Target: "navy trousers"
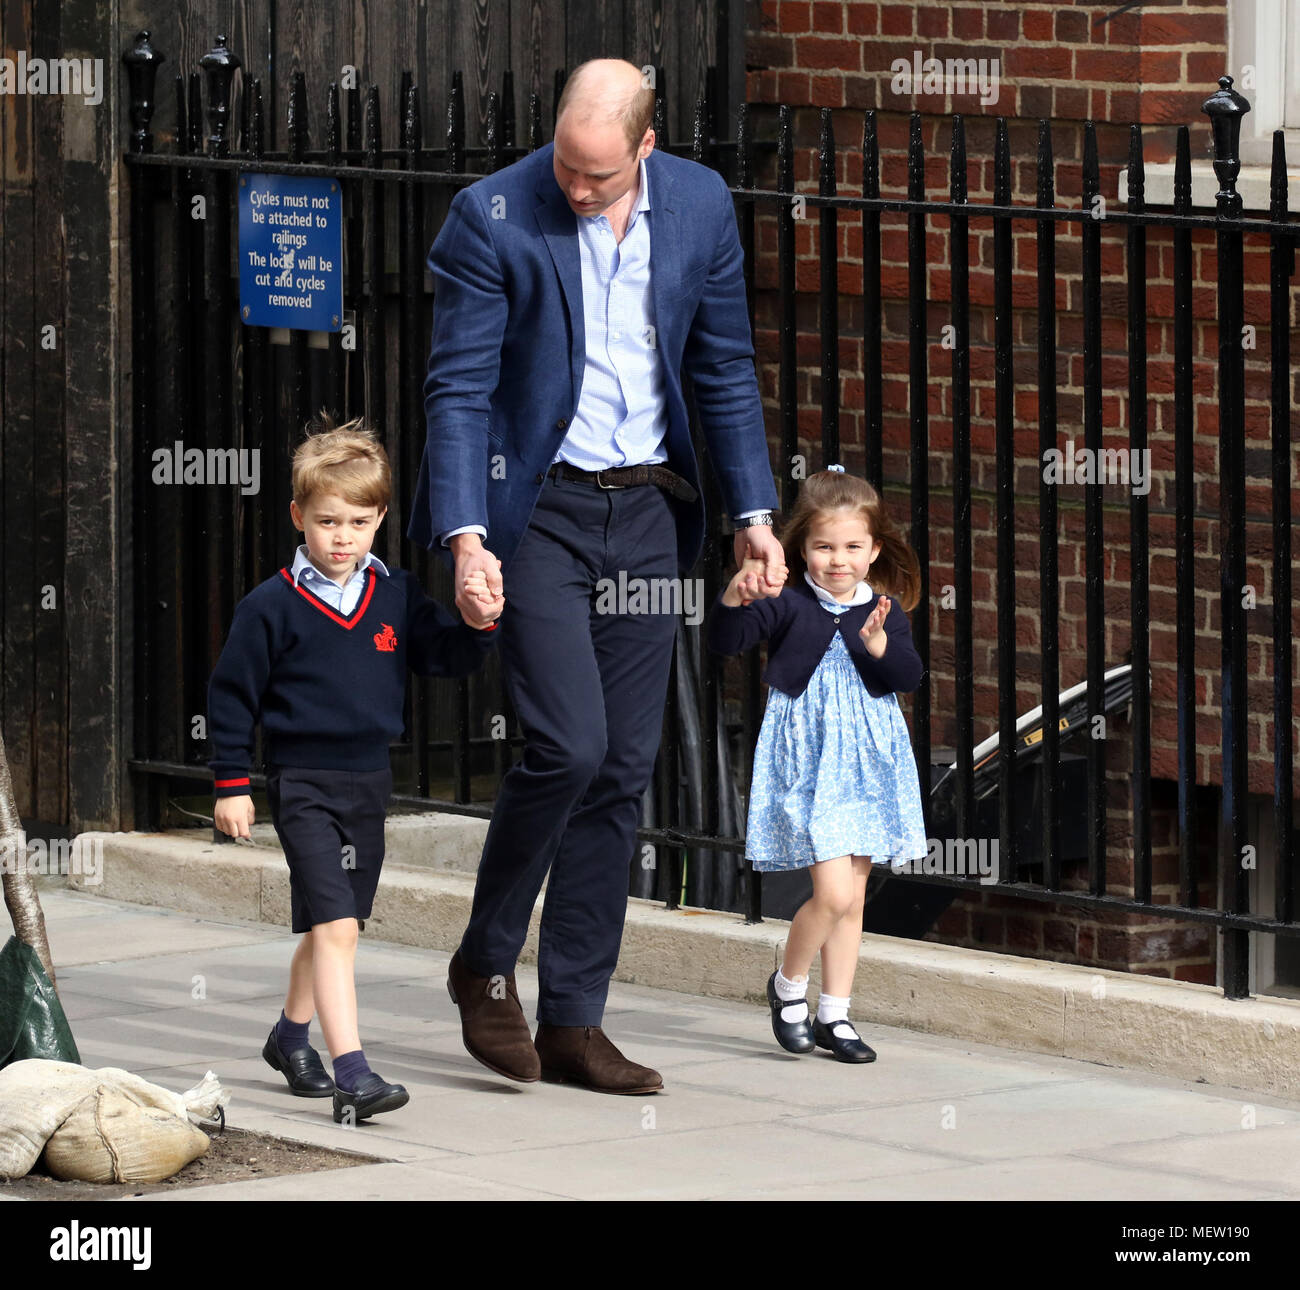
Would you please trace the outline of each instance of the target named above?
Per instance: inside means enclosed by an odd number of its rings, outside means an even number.
[[[548,880],[540,930],[538,1020],[556,1025],[599,1025],[621,940],[641,796],[649,780],[660,738],[675,626],[669,597],[635,599],[634,592],[678,577],[673,502],[652,484],[610,491],[593,484],[547,478],[518,552],[506,571],[500,645],[506,683],[525,738],[523,757],[502,780],[482,854],[470,922],[461,944],[462,960],[476,976],[513,972],[543,880]]]

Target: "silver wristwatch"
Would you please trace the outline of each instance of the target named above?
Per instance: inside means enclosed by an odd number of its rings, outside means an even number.
[[[734,521],[734,527],[738,529],[772,525],[773,519],[771,511],[763,511],[756,514]]]

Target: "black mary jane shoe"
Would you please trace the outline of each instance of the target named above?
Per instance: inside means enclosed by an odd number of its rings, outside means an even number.
[[[325,1071],[319,1055],[313,1048],[307,1045],[286,1055],[279,1047],[274,1026],[264,1047],[262,1054],[267,1063],[285,1076],[291,1091],[297,1096],[310,1097],[328,1097],[336,1090],[333,1081]]]
[[[399,1108],[409,1102],[409,1094],[403,1085],[387,1083],[376,1073],[372,1071],[361,1078],[355,1089],[349,1092],[335,1087],[333,1097],[333,1118],[336,1123],[342,1123],[348,1111],[353,1124],[371,1116]]]
[[[848,1021],[838,1021],[827,1025],[818,1020],[814,1020],[813,1031],[817,1047],[829,1050],[837,1060],[852,1063],[866,1063],[876,1060],[876,1052],[860,1039]],[[838,1037],[833,1030],[844,1024],[853,1032],[851,1037]]]
[[[807,1016],[801,1021],[789,1022],[781,1018],[782,1009],[799,1001],[781,1001],[775,990],[775,971],[767,982],[767,996],[770,1008],[773,1031],[778,1043],[787,1051],[798,1054],[812,1052],[816,1045],[813,1031]]]

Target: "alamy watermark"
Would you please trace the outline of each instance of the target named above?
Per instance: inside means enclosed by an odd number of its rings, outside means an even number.
[[[617,578],[602,578],[596,584],[595,612],[599,614],[633,615],[638,614],[684,616],[687,624],[698,625],[703,621],[704,607],[703,583],[701,579],[672,577],[656,578],[628,577],[626,571],[620,571]]]
[[[205,485],[239,484],[242,495],[256,495],[260,490],[260,449],[212,448],[185,447],[184,441],[178,439],[169,447],[156,448],[152,454],[153,468],[151,477],[153,484],[166,485],[192,484]]]
[[[1117,484],[1130,487],[1133,494],[1139,496],[1149,493],[1151,486],[1151,449],[1103,449],[1075,448],[1073,439],[1067,439],[1064,449],[1049,448],[1043,455],[1043,481],[1049,485],[1072,484]]]
[[[26,50],[17,50],[16,58],[0,57],[0,94],[67,94],[81,97],[87,106],[96,106],[103,101],[104,80],[102,59],[81,58],[59,59],[28,58]]]
[[[999,840],[995,838],[927,838],[927,853],[925,857],[891,862],[891,872],[958,877],[978,876],[981,886],[999,882]]]
[[[92,886],[102,882],[103,864],[103,846],[101,838],[78,838],[30,839],[21,847],[12,841],[0,846],[0,871],[12,875],[23,873],[42,875],[79,875],[85,885]]]
[[[893,75],[889,85],[895,94],[958,95],[978,95],[980,103],[986,106],[997,103],[1000,86],[1000,59],[952,58],[944,60],[933,57],[923,58],[920,49],[913,51],[912,63],[901,57],[892,61],[890,69]]]

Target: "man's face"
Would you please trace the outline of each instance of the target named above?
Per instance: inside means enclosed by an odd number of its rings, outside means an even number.
[[[654,144],[654,131],[648,128],[639,149],[629,151],[625,133],[620,125],[591,122],[573,124],[568,111],[557,126],[553,152],[553,167],[556,180],[573,210],[580,215],[595,217],[625,197],[636,182],[640,160],[649,154]]]

